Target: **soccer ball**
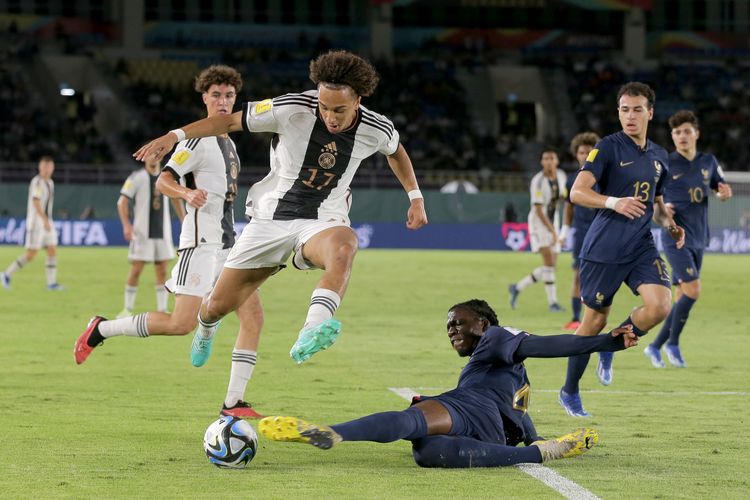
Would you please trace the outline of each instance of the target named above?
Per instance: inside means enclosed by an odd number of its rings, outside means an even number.
[[[207,429],[204,436],[204,448],[209,461],[218,467],[239,469],[245,467],[255,456],[258,444],[257,434],[251,425],[244,420],[230,416],[222,416],[211,424]]]

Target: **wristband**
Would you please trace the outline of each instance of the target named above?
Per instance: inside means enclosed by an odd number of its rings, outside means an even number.
[[[605,204],[605,208],[613,210],[615,210],[615,207],[620,198],[610,196],[606,199]]]
[[[412,201],[416,199],[423,199],[423,195],[419,189],[412,189],[414,190],[410,190],[407,194],[410,201]]]
[[[186,139],[186,135],[183,129],[179,128],[180,129],[174,129],[170,131],[170,132],[175,134],[178,142],[184,141]]]

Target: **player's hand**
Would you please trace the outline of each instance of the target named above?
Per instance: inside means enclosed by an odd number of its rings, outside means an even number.
[[[677,225],[673,223],[667,227],[668,232],[674,241],[676,241],[676,246],[679,250],[684,246],[685,242],[685,233],[684,229]]]
[[[132,230],[132,226],[128,225],[123,227],[123,235],[125,240],[129,242],[132,240],[132,235],[133,237]]]
[[[207,203],[208,195],[207,191],[203,189],[196,189],[192,190],[189,190],[184,199],[186,203],[195,208],[200,208]]]
[[[672,203],[666,203],[664,204],[665,212],[666,216],[670,218],[670,219],[674,217],[675,213],[674,206]]]
[[[720,200],[725,201],[729,199],[733,196],[733,193],[730,185],[726,183],[719,183],[718,185],[717,196]]]
[[[621,326],[612,330],[610,334],[614,337],[622,336],[624,343],[626,349],[634,346],[638,344],[639,337],[633,332],[632,325],[624,325],[626,326]]]
[[[643,202],[633,197],[623,197],[625,198],[620,198],[615,206],[615,211],[620,214],[623,215],[632,220],[640,217],[645,214],[646,206]]]
[[[177,136],[171,132],[168,133],[147,143],[132,155],[136,160],[145,162],[148,158],[154,161],[159,161],[172,149],[177,142]]]
[[[569,232],[569,226],[567,225],[563,225],[559,234],[557,238],[557,242],[564,248],[566,246],[568,234]]]
[[[427,224],[428,221],[424,205],[424,198],[417,198],[412,200],[407,213],[407,228],[414,230],[418,229]]]

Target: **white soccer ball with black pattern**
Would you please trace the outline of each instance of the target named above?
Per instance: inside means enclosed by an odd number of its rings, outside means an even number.
[[[245,420],[230,416],[222,416],[211,424],[207,429],[204,436],[204,448],[209,461],[218,467],[239,469],[247,466],[249,462],[253,460],[257,452],[258,442],[257,434],[251,425]]]

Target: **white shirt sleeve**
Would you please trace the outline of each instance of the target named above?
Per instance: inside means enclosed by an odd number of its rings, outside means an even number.
[[[134,198],[139,186],[140,180],[138,174],[141,170],[138,170],[131,173],[124,183],[120,191],[120,194],[124,195],[131,199]]]
[[[203,144],[210,138],[203,138],[192,149],[187,146],[193,139],[180,142],[164,168],[170,168],[182,178],[186,174],[194,171],[198,169],[203,159]]]
[[[261,101],[249,102],[243,104],[243,128],[248,131],[253,132],[279,132],[279,118],[278,114],[283,112],[283,108],[275,108],[272,99],[266,99]]]

